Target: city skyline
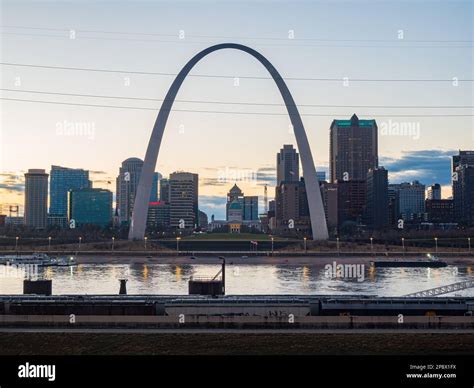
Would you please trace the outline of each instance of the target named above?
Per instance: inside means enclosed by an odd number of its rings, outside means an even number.
[[[47,169],[52,165],[89,169],[94,186],[113,190],[118,165],[129,157],[144,158],[147,140],[161,102],[154,101],[38,94],[31,91],[116,97],[161,99],[181,65],[200,49],[227,39],[243,43],[262,52],[281,71],[301,111],[317,169],[328,173],[329,160],[328,133],[333,118],[347,120],[355,113],[361,118],[376,119],[379,127],[379,163],[388,169],[391,184],[417,179],[427,185],[441,183],[444,197],[450,196],[449,157],[460,149],[473,149],[472,82],[465,81],[473,78],[472,53],[463,41],[472,36],[471,4],[461,2],[458,7],[434,3],[429,8],[425,2],[344,5],[302,2],[297,4],[278,4],[272,6],[272,21],[261,17],[268,10],[262,2],[252,5],[256,25],[248,25],[245,34],[240,31],[248,5],[239,4],[231,19],[227,16],[232,4],[213,4],[213,13],[222,17],[206,26],[208,2],[186,7],[165,2],[166,13],[160,4],[147,4],[138,11],[130,11],[125,3],[117,5],[112,12],[114,17],[106,20],[96,16],[84,18],[74,2],[53,7],[5,1],[1,4],[9,27],[2,26],[2,62],[88,69],[118,70],[111,73],[2,65],[2,93],[2,98],[12,99],[52,101],[63,103],[139,107],[151,110],[124,109],[1,100],[2,112],[0,167],[0,194],[4,203],[23,205],[23,175],[30,167]],[[259,173],[256,182],[236,181],[247,194],[263,196],[263,186],[274,184],[274,150],[282,144],[295,144],[294,136],[289,130],[283,104],[267,75],[254,60],[230,53],[220,53],[200,64],[184,84],[172,113],[156,170],[166,176],[175,170],[193,171],[200,175],[201,205],[206,212],[222,219],[225,212],[225,193],[234,179],[219,179],[223,172]],[[385,22],[361,26],[355,15]],[[161,28],[149,28],[150,36],[139,35],[144,26],[152,22]],[[195,113],[195,111],[245,112],[250,114]],[[119,70],[170,74],[122,74]],[[463,106],[467,108],[425,108],[421,106]],[[413,79],[417,82],[385,82],[380,80]],[[36,152],[39,143],[54,152]],[[208,102],[236,102],[241,105],[219,105]],[[346,24],[347,29],[340,29],[331,20]],[[359,33],[349,37],[346,31],[351,28]],[[407,131],[404,136],[397,133],[404,124]],[[137,140],[130,143],[128,134],[133,132]],[[101,4],[90,4],[93,10],[101,9]],[[444,82],[422,82],[427,79],[440,79]],[[249,102],[274,105],[244,105]],[[423,16],[423,29],[417,22]],[[218,77],[195,77],[200,74]],[[443,117],[410,117],[434,115]]]

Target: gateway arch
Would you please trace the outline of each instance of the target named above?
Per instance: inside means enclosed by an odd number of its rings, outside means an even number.
[[[259,61],[271,75],[277,86],[285,103],[294,131],[301,159],[307,195],[313,238],[315,240],[323,240],[328,239],[328,232],[323,204],[313,159],[303,124],[295,102],[285,82],[273,65],[260,53],[246,46],[233,43],[223,43],[206,48],[194,56],[182,69],[176,77],[166,95],[159,112],[149,141],[136,195],[129,233],[129,240],[138,239],[144,239],[151,188],[158,155],[165,127],[173,104],[180,87],[186,77],[193,67],[203,58],[212,52],[224,49],[236,49],[251,55]]]

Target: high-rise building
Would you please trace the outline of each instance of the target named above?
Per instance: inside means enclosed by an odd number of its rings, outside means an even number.
[[[150,198],[150,202],[157,202],[159,198],[158,196],[159,190],[159,181],[161,180],[162,176],[160,173],[156,172],[155,172],[153,176],[152,189],[151,188]]]
[[[127,224],[130,222],[135,198],[143,165],[143,160],[136,158],[129,158],[122,162],[122,166],[120,167],[119,174],[116,180],[116,204],[119,222],[121,224]]]
[[[338,204],[337,183],[322,182],[321,189],[326,218],[327,225],[330,230],[335,230],[338,225],[338,210],[337,206]]]
[[[58,220],[62,217],[67,217],[68,209],[68,192],[72,190],[92,187],[92,183],[89,179],[89,171],[81,169],[75,169],[52,165],[50,173],[50,202],[49,213],[51,219]],[[57,224],[56,222],[52,224]]]
[[[311,227],[308,204],[304,180],[302,177],[301,180],[297,182],[293,181],[287,182],[283,181],[276,187],[275,198],[275,210],[276,228],[280,234],[292,233],[309,234]]]
[[[374,169],[378,167],[378,128],[375,120],[361,120],[354,114],[350,120],[334,120],[331,125],[330,130],[330,180],[333,184],[337,181],[360,180],[366,180],[369,169]]]
[[[196,174],[185,172],[175,172],[170,175],[169,183],[170,187],[170,223],[172,228],[179,228],[182,221],[184,222],[184,228],[193,228],[199,223],[198,206],[198,174]]]
[[[400,184],[393,184],[389,186],[393,189],[397,190],[398,200],[398,211],[404,221],[421,218],[425,211],[425,186],[418,181],[414,181],[410,183],[405,182]]]
[[[459,151],[458,155],[453,155],[452,158],[451,163],[451,167],[453,174],[456,170],[456,168],[462,165],[474,166],[474,151],[470,150],[459,150]]]
[[[160,194],[159,199],[161,202],[169,203],[170,199],[170,190],[169,179],[163,178],[164,179],[160,179],[159,190]]]
[[[69,211],[68,215],[70,222],[73,220],[76,226],[79,227],[85,225],[94,225],[102,227],[106,227],[110,225],[112,221],[113,205],[113,193],[109,190],[97,188],[85,188],[83,189],[71,190],[69,193],[69,200],[68,207]]]
[[[299,155],[293,147],[292,145],[284,145],[283,147],[277,155],[277,186],[281,184],[283,181],[288,182],[299,182]]]
[[[350,222],[359,224],[362,223],[366,201],[366,193],[367,187],[366,180],[351,180],[347,181],[337,181],[337,193],[338,199],[337,203],[338,219],[338,228],[344,227],[345,223]]]
[[[397,184],[388,184],[388,198],[389,224],[392,226],[397,226],[398,222],[400,218],[399,201],[399,193]]]
[[[150,202],[149,205],[147,219],[147,227],[164,228],[168,228],[170,225],[170,204],[160,201],[156,201],[154,202]]]
[[[209,220],[208,222],[208,217],[206,213],[202,211],[199,211],[199,226],[200,226],[202,230],[206,230],[208,228]]]
[[[427,192],[427,199],[432,200],[441,200],[441,188],[440,184],[436,183],[428,187]]]
[[[257,221],[259,220],[258,213],[258,196],[244,196],[243,201],[243,220],[246,221]]]
[[[451,199],[426,199],[425,207],[427,215],[427,220],[431,223],[450,223],[454,222],[454,201]]]
[[[474,165],[464,165],[460,164],[455,171],[456,177],[453,181],[453,193],[454,209],[455,221],[464,226],[474,226]]]
[[[367,175],[366,209],[366,223],[370,228],[377,229],[382,229],[387,227],[389,223],[389,208],[388,185],[388,171],[382,167],[374,169],[370,169]]]
[[[24,222],[26,226],[37,229],[45,229],[47,226],[47,214],[48,192],[48,175],[44,169],[29,169],[27,173],[25,173],[25,194],[24,217]]]

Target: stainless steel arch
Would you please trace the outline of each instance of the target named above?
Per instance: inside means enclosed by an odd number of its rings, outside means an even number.
[[[301,159],[307,194],[313,236],[313,240],[324,240],[328,238],[328,232],[322,199],[312,155],[303,124],[293,97],[283,79],[273,65],[261,54],[249,47],[233,43],[223,43],[206,48],[194,56],[181,70],[173,82],[163,102],[157,117],[149,142],[136,195],[128,239],[143,239],[145,232],[150,193],[160,146],[165,127],[175,98],[183,81],[197,62],[212,52],[223,49],[234,49],[246,52],[258,60],[268,71],[278,87],[286,106],[294,131]]]

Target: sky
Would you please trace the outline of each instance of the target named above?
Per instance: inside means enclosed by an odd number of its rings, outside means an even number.
[[[0,205],[23,204],[24,174],[29,167],[50,170],[51,165],[89,169],[95,186],[115,190],[115,179],[122,161],[130,157],[144,158],[149,137],[161,103],[174,77],[191,57],[212,44],[228,42],[245,44],[262,53],[276,68],[286,81],[301,113],[317,169],[327,171],[329,155],[329,128],[333,119],[348,119],[354,112],[362,119],[376,119],[379,129],[379,160],[389,171],[390,183],[418,180],[427,185],[441,182],[444,196],[450,196],[450,156],[460,149],[474,149],[474,130],[473,1],[54,1],[2,1],[0,5]],[[276,154],[284,144],[296,144],[279,92],[263,67],[251,56],[237,50],[221,50],[208,56],[195,66],[181,88],[166,127],[156,168],[164,176],[179,170],[200,173],[200,208],[209,215],[224,219],[226,193],[236,181],[246,195],[263,195],[264,185],[269,184],[268,195],[271,200],[274,193]]]

